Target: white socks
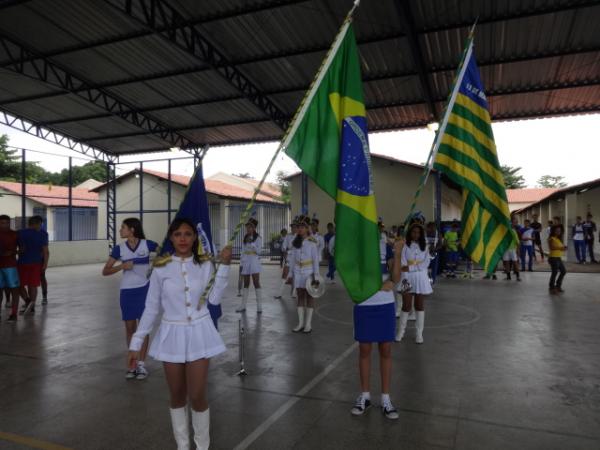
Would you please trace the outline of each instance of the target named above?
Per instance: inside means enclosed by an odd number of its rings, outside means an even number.
[[[400,342],[404,336],[407,324],[409,313],[401,310],[400,313],[399,327],[396,336],[395,341]]]
[[[240,306],[234,311],[239,312],[244,312],[246,308],[247,301],[249,294],[249,289],[247,288],[243,288],[242,291],[242,298]]]
[[[210,445],[210,416],[209,409],[202,412],[199,412],[192,409],[192,423],[194,430],[194,441],[196,445],[196,450],[208,450]]]
[[[425,311],[416,311],[416,334],[415,341],[417,344],[421,344],[424,342],[423,337],[424,321],[425,315]]]
[[[259,288],[255,289],[255,290],[257,305],[257,312],[258,314],[262,313],[262,289]]]
[[[177,450],[190,450],[189,427],[189,421],[188,417],[187,406],[175,409],[171,408],[170,411],[171,418],[174,437],[177,444]]]
[[[310,333],[312,330],[312,316],[313,314],[314,308],[307,307],[306,309],[305,316],[305,324],[303,332],[306,333]]]
[[[301,331],[304,327],[305,307],[298,306],[297,308],[298,318],[298,325],[291,331],[296,332],[297,332]]]

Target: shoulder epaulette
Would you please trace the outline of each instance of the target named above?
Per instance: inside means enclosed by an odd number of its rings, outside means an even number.
[[[308,239],[310,242],[317,243],[316,237],[315,239],[313,236],[309,236],[311,237],[308,237]]]
[[[153,261],[153,267],[163,267],[165,266],[172,261],[172,258],[170,254],[166,253],[164,254],[156,257]]]

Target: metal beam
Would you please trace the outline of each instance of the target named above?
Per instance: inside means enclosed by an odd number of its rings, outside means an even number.
[[[126,14],[163,38],[202,61],[208,63],[247,99],[263,112],[276,124],[284,130],[287,126],[287,122],[284,118],[285,114],[247,77],[235,66],[231,64],[225,56],[174,8],[164,0],[104,0],[108,4]],[[161,33],[160,29],[165,26],[169,27],[169,31]]]
[[[114,155],[110,155],[106,150],[99,147],[87,145],[74,138],[67,135],[58,133],[35,124],[25,119],[4,111],[0,111],[0,123],[7,126],[45,140],[49,142],[92,157],[99,160],[107,161],[114,161],[119,158]]]
[[[131,105],[121,100],[116,96],[96,87],[91,83],[56,64],[40,57],[27,61],[28,57],[37,55],[22,44],[5,36],[0,35],[0,46],[12,61],[11,65],[4,68],[30,78],[38,80],[60,89],[67,93],[72,93],[110,114],[147,131],[176,147],[186,148],[200,145],[171,130],[165,125],[148,115],[140,113]]]
[[[433,98],[433,92],[427,74],[426,66],[418,40],[417,32],[414,26],[414,20],[409,2],[409,0],[395,0],[394,4],[398,13],[399,22],[406,34],[412,58],[415,65],[420,84],[432,118],[432,119],[439,122],[439,114],[435,106]]]

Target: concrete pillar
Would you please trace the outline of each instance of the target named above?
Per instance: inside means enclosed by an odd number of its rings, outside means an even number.
[[[220,237],[221,247],[224,247],[227,243],[229,239],[229,212],[230,200],[222,200],[221,203],[221,211],[220,228],[219,233],[220,231]]]
[[[576,221],[577,211],[577,193],[572,194],[566,194],[563,201],[564,207],[564,218],[563,222],[565,227],[565,242],[568,242],[567,261],[576,261],[573,242],[571,238],[571,228]]]

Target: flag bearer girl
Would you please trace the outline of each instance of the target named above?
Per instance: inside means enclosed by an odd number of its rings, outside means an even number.
[[[113,248],[111,254],[102,271],[103,276],[113,275],[118,272],[123,271],[120,289],[120,303],[122,315],[122,319],[125,323],[127,347],[129,346],[133,335],[136,331],[144,309],[149,283],[147,275],[150,268],[150,253],[157,251],[158,243],[146,239],[140,220],[136,218],[128,218],[123,221],[120,230],[120,237],[126,240]],[[144,379],[149,375],[144,363],[148,346],[148,338],[146,338],[141,346],[136,368],[129,367],[126,373],[126,379]],[[117,261],[121,261],[121,265],[116,265]]]
[[[246,305],[249,294],[250,279],[251,277],[255,289],[258,314],[262,313],[262,292],[259,279],[261,270],[261,265],[259,257],[262,247],[262,239],[257,232],[258,221],[251,217],[246,224],[246,234],[243,239],[242,252],[240,260],[241,272],[243,279],[244,286],[242,290],[242,300],[240,305],[235,312],[244,312],[246,309]]]
[[[306,282],[309,277],[312,279],[312,283],[319,283],[315,278],[319,273],[319,262],[318,247],[316,242],[309,235],[310,220],[307,216],[302,216],[298,219],[297,230],[297,235],[292,244],[293,248],[289,262],[290,270],[293,274],[293,282],[296,289],[298,301],[297,303],[298,325],[291,331],[309,333],[312,331],[312,317],[314,309],[315,301],[308,293],[306,289]]]
[[[400,342],[404,336],[409,314],[413,305],[416,312],[416,334],[415,341],[418,345],[423,343],[423,334],[425,313],[424,308],[424,298],[433,292],[428,273],[428,269],[431,257],[426,243],[424,227],[419,223],[413,223],[409,228],[406,234],[406,243],[402,249],[401,259],[402,269],[402,280],[406,279],[412,288],[409,291],[402,294],[402,310],[400,314],[400,326],[396,336],[396,341]]]
[[[289,262],[292,250],[292,243],[296,236],[297,230],[296,217],[291,224],[291,232],[286,235],[283,241],[281,249],[283,254],[283,264],[281,282],[278,294],[273,297],[277,299],[282,299],[285,288],[288,283],[288,279],[290,271]]]
[[[218,304],[227,285],[231,251],[231,247],[225,247],[220,254],[221,264],[216,274],[215,282],[205,302],[202,297],[214,270],[210,260],[201,260],[198,250],[199,242],[196,227],[189,219],[180,218],[173,221],[168,231],[168,237],[174,246],[174,254],[156,264],[152,272],[145,309],[136,332],[131,340],[128,362],[132,368],[141,357],[140,351],[157,318],[161,315],[161,321],[148,353],[155,359],[163,362],[165,375],[170,393],[170,412],[174,436],[179,450],[190,450],[189,428],[188,403],[190,403],[195,445],[197,449],[208,450],[210,443],[209,429],[210,423],[209,406],[207,400],[207,383],[210,358],[225,351],[225,345],[211,319],[207,303]]]

